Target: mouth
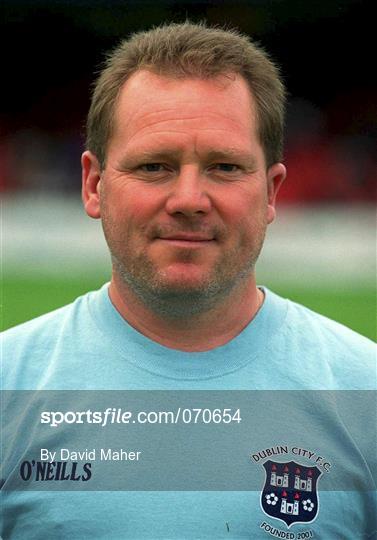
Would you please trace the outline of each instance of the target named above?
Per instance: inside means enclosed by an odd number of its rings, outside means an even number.
[[[215,241],[214,237],[207,234],[199,233],[188,233],[181,232],[164,235],[159,236],[155,239],[171,246],[187,248],[193,248],[204,247],[209,245]]]
[[[195,235],[176,235],[178,236],[164,237],[160,237],[155,240],[157,240],[171,246],[187,248],[196,248],[205,247],[211,244],[215,241],[213,238],[209,238],[199,237]]]

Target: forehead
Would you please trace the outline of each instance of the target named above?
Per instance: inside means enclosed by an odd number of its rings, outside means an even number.
[[[114,113],[114,135],[120,134],[123,138],[129,139],[135,136],[150,132],[171,132],[185,130],[205,130],[223,131],[223,136],[230,132],[234,134],[238,133],[242,136],[256,131],[256,109],[254,99],[247,83],[242,77],[236,74],[224,74],[210,79],[188,78],[175,78],[159,75],[146,70],[140,70],[132,75],[123,86],[119,94]]]

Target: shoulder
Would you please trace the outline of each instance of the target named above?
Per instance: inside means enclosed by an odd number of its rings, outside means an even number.
[[[340,388],[352,388],[359,389],[374,388],[376,384],[376,345],[372,341],[341,324],[294,302],[288,300],[287,316],[284,331],[291,344],[302,356],[301,361],[308,370],[312,364],[322,368],[322,372],[338,384]]]
[[[23,346],[26,342],[31,342],[35,345],[41,345],[47,341],[53,341],[61,331],[64,326],[72,317],[79,307],[85,297],[79,297],[74,302],[9,329],[3,332],[1,336],[3,346],[10,346],[18,348]]]
[[[88,307],[88,300],[93,293],[89,293],[78,298],[70,304],[5,331],[1,335],[2,367],[5,388],[15,386],[21,388],[31,386],[37,386],[41,379],[48,371],[57,359],[72,357],[72,351],[76,349],[81,340],[86,333],[85,329],[91,326],[91,322]]]
[[[320,345],[321,343],[331,347],[342,349],[363,351],[368,352],[375,351],[375,345],[372,341],[347,327],[304,306],[287,299],[288,305],[287,318],[287,322],[297,333],[302,334],[305,339],[315,340]]]

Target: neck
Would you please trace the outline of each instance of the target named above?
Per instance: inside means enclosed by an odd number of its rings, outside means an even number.
[[[114,306],[124,319],[134,328],[147,337],[167,347],[190,352],[197,352],[209,350],[225,344],[239,334],[249,323],[253,319],[263,303],[264,295],[256,286],[254,273],[249,277],[246,283],[241,284],[220,304],[203,313],[197,313],[187,318],[167,319],[149,309],[114,273],[109,290],[110,299]]]

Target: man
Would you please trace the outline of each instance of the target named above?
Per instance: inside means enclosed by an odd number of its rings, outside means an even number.
[[[101,219],[114,266],[110,285],[81,298],[72,304],[7,332],[4,338],[5,388],[11,390],[145,390],[185,391],[234,390],[257,391],[247,405],[260,420],[252,431],[242,427],[234,440],[220,442],[208,460],[208,468],[223,445],[230,444],[230,451],[209,480],[201,484],[196,470],[190,468],[183,484],[174,481],[180,467],[174,468],[171,480],[157,479],[151,466],[149,490],[100,492],[83,487],[81,492],[6,491],[4,538],[266,538],[271,535],[286,538],[373,538],[372,460],[369,441],[358,434],[348,397],[342,400],[343,414],[333,393],[313,396],[309,391],[340,390],[361,391],[374,388],[374,350],[370,342],[345,328],[256,286],[255,267],[268,224],[274,220],[276,196],[286,173],[281,161],[284,103],[284,89],[277,70],[264,51],[237,33],[187,23],[169,25],[132,36],[114,51],[97,82],[88,118],[87,148],[82,157],[83,201],[88,216]],[[13,451],[13,466],[6,466],[5,489],[15,475],[27,476],[28,463],[19,470],[20,455]],[[277,439],[272,423],[281,410],[291,420],[282,426],[285,441]],[[262,390],[288,390],[292,393],[271,392],[263,408],[256,405]],[[240,458],[240,483],[232,483],[232,462]],[[318,477],[323,476],[324,489],[318,506]],[[364,411],[362,392],[356,392],[360,412]],[[228,483],[220,488],[220,476],[230,472]],[[263,481],[266,472],[266,485],[252,483],[255,476]],[[69,425],[58,433],[64,440]]]

